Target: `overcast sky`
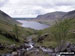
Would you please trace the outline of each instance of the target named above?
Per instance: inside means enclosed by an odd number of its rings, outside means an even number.
[[[1,10],[5,12],[11,16],[12,17],[36,17],[38,15],[47,13],[57,11],[64,11],[65,12],[70,11],[75,9],[75,0],[0,0],[0,10]]]

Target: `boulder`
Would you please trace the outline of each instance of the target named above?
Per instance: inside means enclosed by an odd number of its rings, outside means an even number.
[[[71,51],[70,50],[69,48],[71,44],[68,42],[67,42],[63,45],[62,46],[62,47],[60,51]],[[68,50],[67,49],[68,47]]]
[[[37,42],[41,42],[50,34],[46,33],[42,35],[38,38]]]
[[[69,48],[71,49],[71,51],[75,52],[75,44],[71,44]]]
[[[12,56],[17,56],[18,55],[17,52],[12,52]]]
[[[5,48],[3,44],[0,43],[0,50],[3,50]]]
[[[16,51],[16,47],[17,48],[15,44],[13,44],[8,47],[8,48],[14,51]]]
[[[68,42],[64,43],[62,43],[58,46],[55,48],[55,52],[66,51],[67,51],[67,49],[70,45],[70,43]]]

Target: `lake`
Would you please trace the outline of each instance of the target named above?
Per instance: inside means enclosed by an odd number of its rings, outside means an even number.
[[[21,23],[23,24],[20,26],[27,28],[31,28],[37,30],[42,30],[49,27],[49,25],[44,24],[34,21],[30,21],[20,20],[16,20]]]

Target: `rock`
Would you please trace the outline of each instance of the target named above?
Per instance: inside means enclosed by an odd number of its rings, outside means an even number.
[[[24,43],[30,43],[26,40],[24,40]]]
[[[38,38],[37,42],[41,42],[50,34],[46,33],[42,35]]]
[[[12,56],[17,56],[18,55],[17,52],[12,52]]]
[[[57,47],[55,48],[55,52],[61,52],[59,51],[64,52],[75,52],[75,44],[72,44],[68,42],[66,42],[66,43],[59,47]]]
[[[20,44],[20,49],[25,48],[26,49],[30,47],[29,44],[25,43],[21,45]]]
[[[13,44],[9,46],[9,48],[13,48],[17,45]]]
[[[43,52],[50,53],[54,52],[54,50],[50,48],[48,48],[40,47],[40,48]]]
[[[58,46],[57,48],[56,46],[55,51],[55,52],[59,52],[60,51]]]
[[[18,54],[18,55],[23,56],[24,56],[25,50],[23,49],[19,51],[21,52],[19,53]]]
[[[15,44],[13,44],[9,46],[8,49],[10,49],[14,51],[16,51],[17,48]]]
[[[36,44],[35,43],[34,48],[35,48],[39,49],[40,47],[40,45]]]
[[[48,55],[44,53],[39,51],[40,52],[35,51],[31,51],[33,50],[27,52],[23,55],[26,56],[46,56]]]
[[[67,48],[67,52],[71,52],[72,49],[71,48]]]
[[[12,54],[8,53],[6,54],[4,55],[6,56],[12,56]]]
[[[44,36],[42,37],[46,37],[50,34],[46,33],[41,36],[41,37]]]
[[[71,49],[71,51],[75,52],[75,44],[71,44],[69,48]]]
[[[62,43],[58,46],[55,48],[55,52],[66,51],[67,51],[67,49],[70,45],[70,43],[68,42],[64,43]]]
[[[5,48],[3,44],[0,43],[0,49],[3,50]]]
[[[17,50],[17,55],[20,56],[21,56],[21,51],[19,50]]]
[[[57,53],[50,53],[50,56],[56,56]]]
[[[69,50],[68,46],[69,48],[70,47],[70,43],[68,42],[67,42],[63,45],[62,46],[61,51],[62,51],[66,50],[66,52],[68,47],[68,50]]]

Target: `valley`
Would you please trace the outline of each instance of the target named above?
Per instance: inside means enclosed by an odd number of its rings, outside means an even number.
[[[18,19],[16,20],[15,20],[9,16],[5,13],[1,11],[0,12],[0,55],[12,56],[16,56],[14,55],[19,56],[56,56],[56,54],[59,54],[61,52],[66,52],[64,51],[71,52],[71,51],[75,52],[75,16],[74,18],[75,14],[75,11],[65,12],[56,12],[50,13],[43,15],[38,16],[37,18],[31,19],[25,19],[25,21],[23,17],[23,20]]]

